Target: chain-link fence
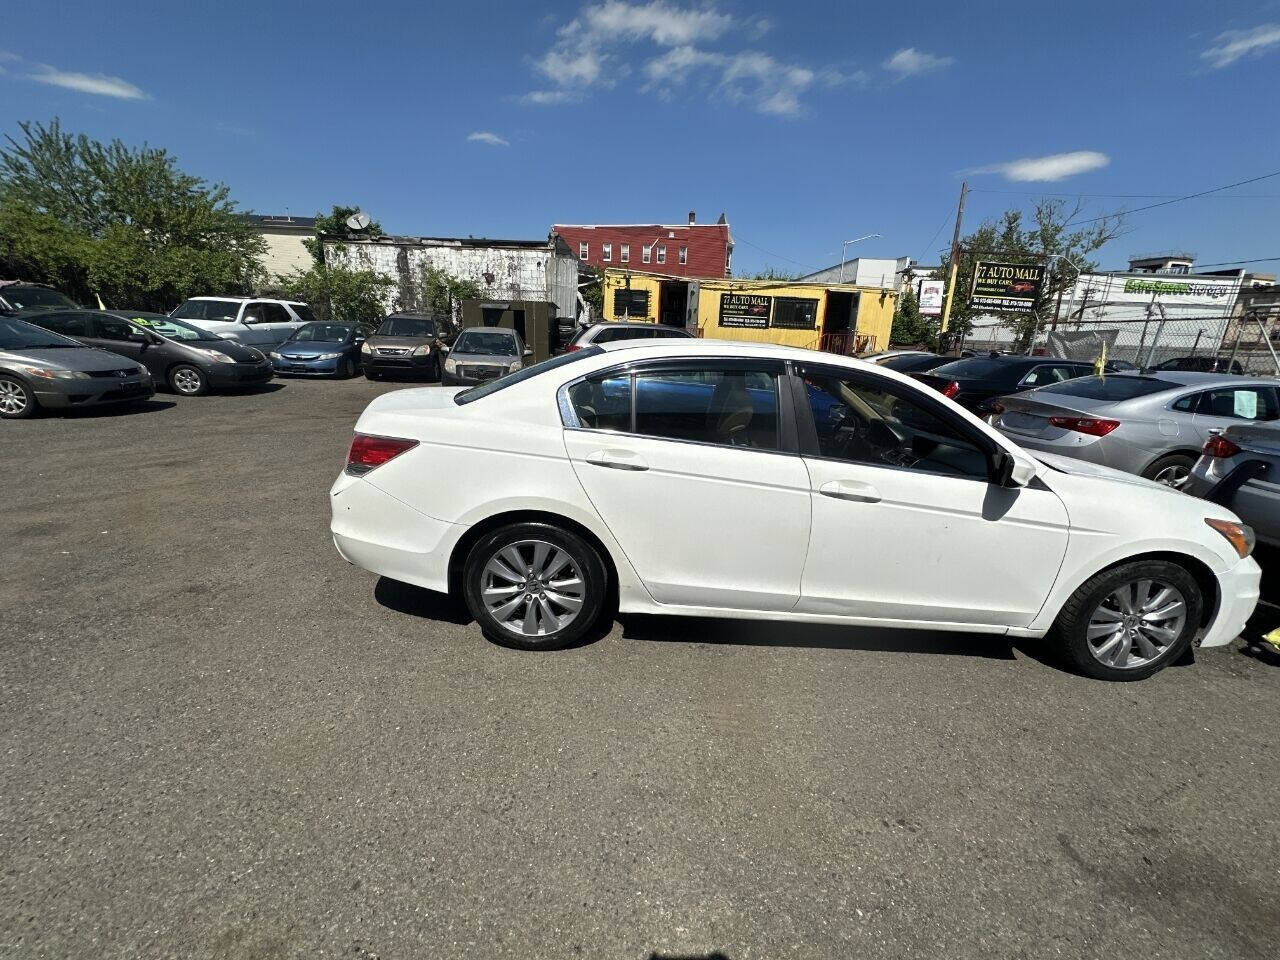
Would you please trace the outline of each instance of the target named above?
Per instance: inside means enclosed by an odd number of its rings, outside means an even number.
[[[1237,314],[1178,314],[1158,309],[1141,316],[1105,316],[1063,320],[1037,327],[1006,321],[976,324],[958,343],[959,349],[979,353],[990,351],[1025,353],[1092,361],[1100,356],[1105,345],[1107,359],[1123,367],[1149,369],[1165,365],[1181,369],[1280,376],[1280,306],[1270,306]]]

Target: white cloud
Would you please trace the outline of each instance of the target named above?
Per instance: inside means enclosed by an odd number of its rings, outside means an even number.
[[[954,58],[935,55],[910,47],[898,50],[882,64],[883,68],[901,78],[918,75],[947,67],[954,62]]]
[[[46,65],[37,65],[37,72],[28,75],[30,80],[80,92],[121,99],[134,100],[150,99],[149,95],[133,84],[121,78],[102,74],[89,74],[62,70]]]
[[[1075,151],[1034,158],[1025,158],[975,169],[969,172],[976,174],[1001,174],[1008,180],[1020,182],[1052,182],[1105,167],[1111,162],[1106,154],[1095,151]]]
[[[1216,44],[1201,53],[1201,59],[1207,61],[1214,70],[1228,66],[1245,57],[1261,55],[1280,47],[1280,23],[1267,23],[1246,31],[1228,31],[1221,34],[1216,38]]]
[[[766,115],[791,116],[804,112],[800,96],[818,81],[828,88],[851,82],[866,82],[866,73],[847,74],[830,67],[819,71],[779,61],[767,53],[753,50],[707,49],[718,41],[761,39],[773,25],[763,17],[738,18],[720,11],[712,2],[680,6],[667,0],[633,3],[622,0],[607,0],[585,6],[579,14],[558,30],[555,44],[534,61],[534,69],[550,82],[549,86],[531,91],[518,98],[526,104],[545,105],[578,101],[592,88],[610,88],[630,73],[637,57],[619,48],[649,45],[658,48],[643,61],[644,90],[669,99],[676,88],[690,84],[735,102],[745,102]]]
[[[475,142],[482,143],[493,146],[505,147],[510,145],[509,141],[495,133],[487,131],[477,131],[469,134],[466,138],[468,142]]]

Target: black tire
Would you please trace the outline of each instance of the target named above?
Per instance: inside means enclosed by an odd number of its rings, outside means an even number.
[[[1196,461],[1196,457],[1186,454],[1170,454],[1157,460],[1146,468],[1141,475],[1145,478],[1156,481],[1176,489],[1182,489],[1189,478],[1190,472]]]
[[[1201,624],[1204,598],[1198,583],[1186,568],[1170,561],[1150,560],[1122,564],[1095,575],[1078,588],[1060,611],[1051,634],[1071,665],[1086,676],[1109,681],[1133,681],[1147,678],[1181,657],[1188,648]],[[1144,581],[1171,587],[1181,595],[1185,609],[1184,618],[1179,631],[1159,651],[1158,655],[1127,666],[1108,665],[1091,645],[1088,636],[1091,620],[1118,589]],[[1136,650],[1141,658],[1140,641],[1131,639],[1124,650]],[[1123,632],[1123,622],[1109,611],[1103,619],[1117,619],[1117,631]],[[1103,635],[1094,642],[1105,646],[1109,637]]]
[[[207,377],[199,368],[188,364],[179,364],[170,369],[167,378],[169,386],[175,393],[185,396],[201,396],[209,393],[209,385]]]
[[[380,379],[380,374],[368,369],[367,368],[364,372],[365,378],[370,381],[376,381]]]
[[[497,644],[525,650],[554,650],[573,645],[584,638],[597,624],[605,610],[608,593],[608,578],[603,561],[595,547],[573,532],[546,523],[516,523],[498,529],[482,537],[470,550],[464,565],[462,583],[465,602],[487,638]],[[535,586],[536,578],[514,589],[513,595],[502,598],[508,602],[519,602],[512,618],[526,615],[531,605],[535,607],[534,620],[537,633],[526,633],[520,627],[508,627],[493,614],[482,596],[488,582],[502,583],[501,590],[510,585],[493,580],[487,569],[502,551],[512,548],[526,558],[534,557],[530,544],[544,544],[565,554],[576,569],[581,585],[580,605],[571,619],[562,626],[548,630],[539,602],[544,595],[554,616],[566,612],[568,608],[558,606],[556,598],[565,596],[547,584],[568,584],[572,578],[547,576],[544,583]],[[514,571],[524,576],[528,572],[527,568]]]
[[[344,360],[340,369],[337,374],[338,379],[352,379],[357,375],[358,369],[355,361],[349,357]]]
[[[39,404],[32,390],[27,384],[13,376],[0,375],[0,418],[11,419],[23,419],[33,417],[39,408]]]

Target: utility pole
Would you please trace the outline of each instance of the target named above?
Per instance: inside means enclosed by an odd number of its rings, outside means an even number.
[[[958,206],[951,248],[949,277],[945,302],[940,327],[940,334],[948,331],[958,267],[959,244],[968,189],[967,180],[962,185]]]

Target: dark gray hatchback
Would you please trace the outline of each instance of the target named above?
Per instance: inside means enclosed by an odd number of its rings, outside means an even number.
[[[28,317],[29,321],[90,346],[113,351],[140,363],[150,371],[156,382],[166,384],[176,393],[192,396],[207,393],[211,388],[245,386],[264,383],[275,376],[271,362],[258,350],[235,341],[222,338],[184,321],[161,314],[141,311],[78,311],[53,311]]]

